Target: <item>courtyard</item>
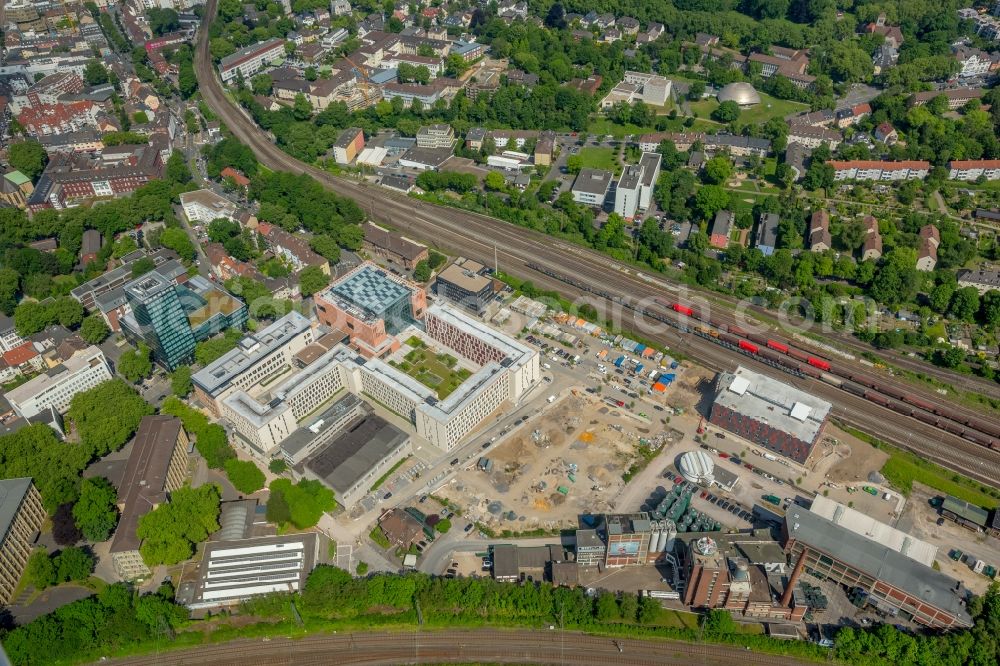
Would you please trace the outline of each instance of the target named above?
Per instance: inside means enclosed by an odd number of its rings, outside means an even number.
[[[407,339],[406,346],[410,349],[402,354],[401,358],[392,358],[389,363],[426,386],[436,391],[439,399],[444,399],[453,392],[467,379],[472,375],[472,371],[465,367],[461,367],[457,358],[450,354],[437,351],[429,346],[420,338],[415,335]]]

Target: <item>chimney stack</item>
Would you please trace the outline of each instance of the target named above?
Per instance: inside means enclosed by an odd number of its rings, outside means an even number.
[[[791,575],[788,581],[780,602],[782,607],[789,607],[795,586],[804,568],[808,548],[804,548],[798,559]]]

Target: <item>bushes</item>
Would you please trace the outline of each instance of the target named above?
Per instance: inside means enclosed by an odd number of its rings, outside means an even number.
[[[416,179],[417,186],[426,191],[434,191],[446,189],[462,194],[471,191],[477,187],[479,181],[474,175],[456,172],[423,171]]]
[[[38,590],[43,590],[51,586],[67,582],[86,580],[94,570],[95,558],[86,549],[72,547],[66,548],[52,556],[43,548],[36,549],[29,558],[25,572],[26,580]]]

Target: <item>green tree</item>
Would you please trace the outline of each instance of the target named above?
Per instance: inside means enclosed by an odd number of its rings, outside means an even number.
[[[110,482],[104,477],[85,478],[82,483],[79,498],[73,507],[72,514],[78,528],[83,535],[91,542],[99,542],[107,540],[111,535],[118,521],[117,492]]]
[[[268,467],[271,472],[275,474],[281,474],[287,470],[287,464],[284,459],[279,458],[275,458],[270,462]]]
[[[310,248],[315,252],[327,259],[330,264],[337,264],[340,260],[340,248],[336,240],[328,234],[319,234],[314,236],[310,240]]]
[[[451,530],[452,524],[449,519],[441,519],[434,526],[436,531],[441,534],[446,534]]]
[[[695,196],[695,209],[700,213],[701,219],[706,220],[712,219],[715,213],[726,208],[730,202],[730,193],[719,185],[709,185],[703,187],[698,190]]]
[[[173,250],[183,259],[187,261],[193,260],[197,254],[194,246],[187,234],[183,229],[176,227],[168,227],[161,232],[160,237],[160,242],[162,246]]]
[[[978,291],[973,287],[958,288],[953,294],[949,308],[949,316],[966,321],[972,321],[979,310],[980,306],[980,300]]]
[[[155,262],[150,257],[141,257],[132,264],[131,273],[132,277],[135,278],[140,277],[156,268]]]
[[[129,385],[118,378],[104,382],[92,388],[74,395],[66,415],[75,427],[85,450],[90,451],[95,456],[103,456],[122,447],[134,434],[142,418],[153,413],[153,408]],[[108,405],[113,405],[115,409],[109,409]]]
[[[594,613],[597,620],[601,622],[608,623],[620,620],[621,618],[619,608],[616,597],[613,593],[605,591],[601,591],[598,595],[595,601],[595,609]]]
[[[722,123],[729,123],[738,119],[740,115],[740,107],[735,101],[724,101],[711,113],[711,118]]]
[[[312,117],[313,109],[312,104],[307,100],[303,94],[300,93],[295,96],[292,108],[292,112],[295,119],[300,120],[307,120]]]
[[[704,175],[707,183],[717,185],[725,183],[732,174],[732,164],[728,158],[722,155],[717,155],[706,162],[704,166]]]
[[[84,318],[79,330],[79,334],[84,341],[95,345],[99,344],[105,340],[110,333],[110,331],[103,318],[100,314],[93,314]]]
[[[224,468],[228,478],[236,490],[244,494],[251,494],[263,488],[265,483],[265,477],[256,464],[250,461],[245,461],[234,458],[231,458],[225,462]]]
[[[219,529],[218,521],[220,497],[219,487],[213,484],[207,484],[194,489],[188,486],[182,487],[171,494],[169,502],[162,504],[141,518],[137,530],[137,535],[142,542],[140,551],[147,566],[163,564],[172,565],[191,557],[194,552],[194,545],[204,540],[213,532]]]
[[[330,276],[322,271],[319,266],[308,266],[300,272],[299,277],[300,292],[303,297],[308,297],[320,291],[330,283]]]
[[[87,579],[94,570],[95,559],[86,549],[75,547],[70,547],[62,550],[52,559],[57,572],[57,577],[60,582],[83,581]]]
[[[324,512],[332,510],[336,505],[332,491],[318,481],[304,479],[293,485],[290,480],[282,478],[272,481],[269,487],[271,494],[268,502],[274,501],[276,495],[280,495],[288,510],[288,519],[280,522],[287,522],[299,529],[304,529],[316,525]],[[270,512],[268,519],[271,520]]]
[[[174,395],[181,398],[186,397],[192,389],[192,372],[190,366],[184,365],[180,365],[170,374],[171,384],[171,389]]]
[[[980,300],[980,310],[979,317],[980,321],[984,326],[995,327],[1000,326],[1000,291],[994,290],[990,290],[985,293]]]
[[[413,278],[416,282],[425,283],[431,276],[431,269],[427,260],[422,260],[414,267]]]
[[[96,60],[90,60],[85,67],[83,76],[85,83],[89,86],[95,86],[105,84],[109,82],[109,75],[108,70],[104,67],[102,63]]]
[[[503,176],[503,175],[496,171],[490,171],[486,176],[484,182],[486,189],[494,191],[501,191],[506,189],[506,181]]]
[[[45,548],[38,548],[31,553],[26,566],[24,576],[28,583],[39,590],[43,590],[56,584],[58,580],[58,573],[56,567]]]
[[[8,162],[14,168],[20,171],[34,182],[41,175],[48,161],[48,157],[44,148],[38,141],[30,140],[25,140],[8,145]]]
[[[182,185],[191,181],[193,177],[184,155],[181,151],[177,150],[172,152],[167,162],[166,169],[166,178],[174,183]]]
[[[150,376],[152,372],[151,351],[145,344],[140,343],[139,348],[121,353],[117,366],[118,373],[130,382],[134,384]]]

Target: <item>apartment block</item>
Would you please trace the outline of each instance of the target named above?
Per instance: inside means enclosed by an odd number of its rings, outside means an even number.
[[[24,570],[39,532],[47,517],[41,501],[41,497],[31,478],[0,479],[0,565],[0,603],[9,604],[14,600],[14,594]]]
[[[834,180],[858,180],[891,181],[919,179],[921,180],[927,177],[931,167],[930,162],[917,160],[899,161],[853,160],[849,161],[832,161],[828,162],[835,170]]]
[[[184,214],[188,222],[207,224],[216,219],[222,218],[231,220],[235,218],[237,208],[235,203],[209,189],[201,189],[195,191],[180,193],[180,201]]]
[[[638,164],[628,166],[624,169],[615,192],[615,212],[627,219],[632,219],[639,213],[648,209],[652,201],[652,196],[660,170],[661,154],[653,152],[643,154]]]
[[[284,39],[273,39],[265,42],[260,42],[246,47],[222,59],[219,65],[220,78],[225,85],[231,82],[241,75],[246,81],[268,66],[285,58]]]
[[[68,409],[73,396],[112,378],[112,373],[103,352],[97,346],[91,346],[84,350],[77,352],[64,362],[53,367],[23,384],[7,392],[6,398],[19,416],[28,419],[50,408],[62,413]]]

